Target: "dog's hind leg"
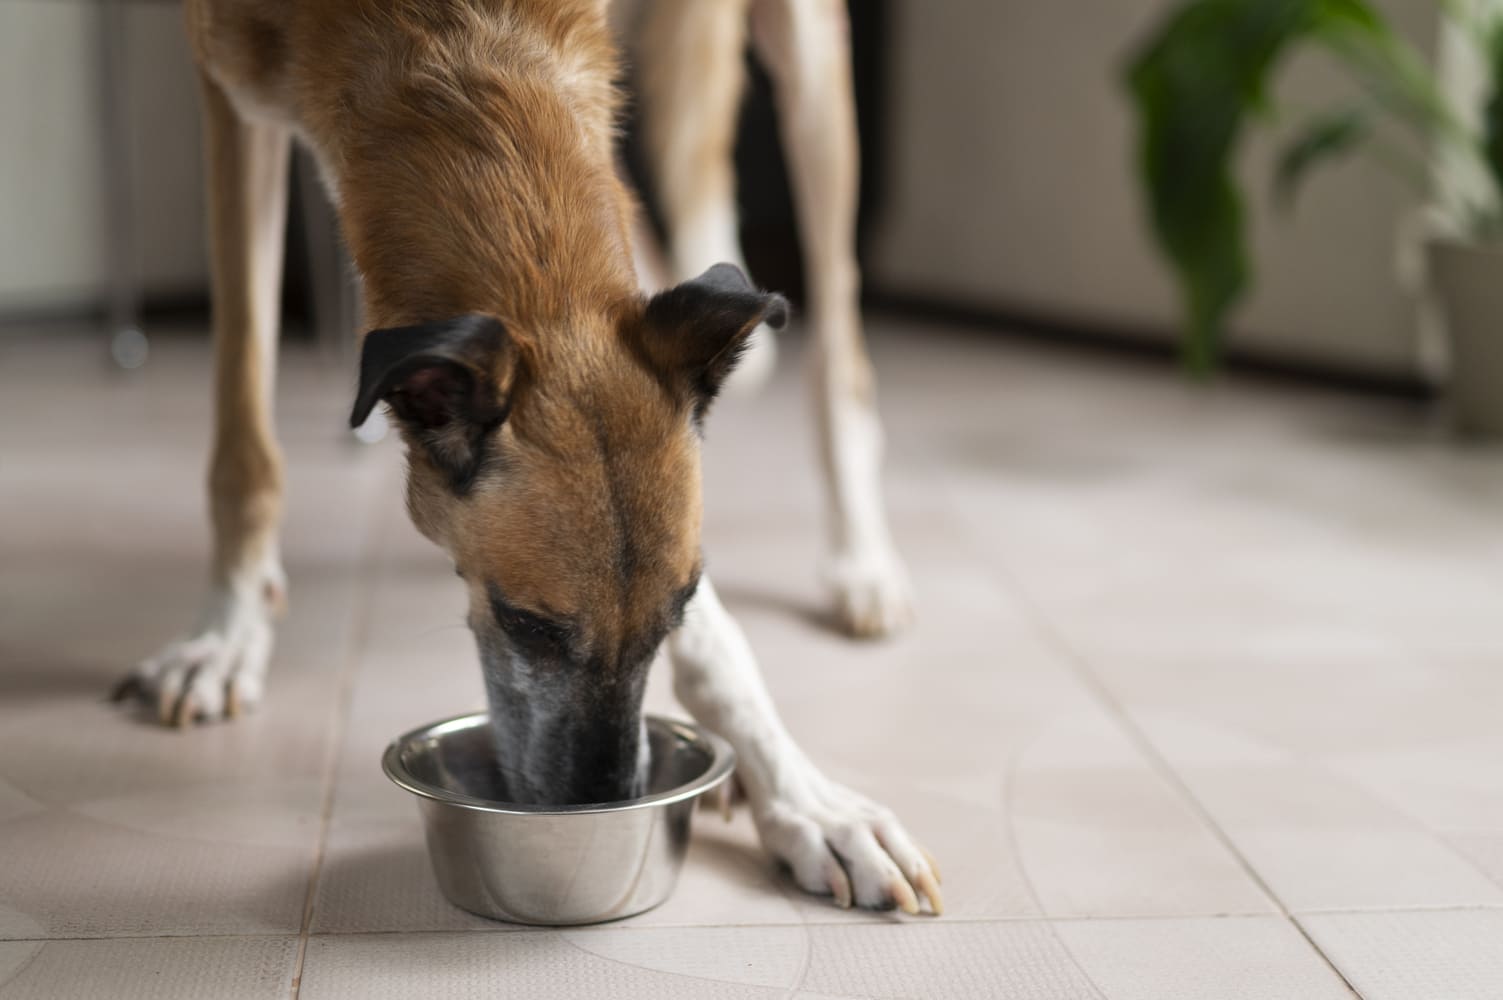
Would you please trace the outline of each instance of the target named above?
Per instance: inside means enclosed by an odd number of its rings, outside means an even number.
[[[676,696],[697,719],[729,741],[737,752],[737,772],[765,849],[788,865],[796,882],[808,892],[831,895],[839,905],[918,912],[920,897],[926,897],[935,915],[943,911],[938,874],[930,857],[915,843],[891,811],[826,778],[806,757],[782,724],[743,632],[721,603],[707,576],[686,608],[684,622],[668,640]]]
[[[204,75],[202,89],[209,188],[215,359],[215,417],[209,485],[213,538],[211,584],[205,608],[193,636],[171,644],[138,667],[119,688],[120,697],[133,695],[155,706],[163,722],[181,725],[193,720],[232,717],[261,698],[272,642],[271,616],[285,603],[285,580],[279,559],[278,534],[283,491],[281,454],[274,435],[272,403],[291,135],[284,125],[242,119],[218,84]]]
[[[858,182],[858,148],[847,22],[843,0],[754,0],[751,19],[753,45],[773,80],[806,264],[809,321],[813,331],[813,390],[832,535],[831,579],[842,624],[857,636],[888,635],[911,618],[911,597],[907,574],[890,537],[881,491],[882,430],[876,408],[874,376],[864,343],[859,307],[859,277],[854,248]]]
[[[689,280],[717,262],[730,262],[745,270],[740,244],[733,156],[739,107],[743,92],[748,0],[651,0],[639,40],[645,141],[658,202],[666,224],[671,275],[674,282]],[[774,368],[776,354],[774,336],[764,324],[755,331],[745,354],[727,383],[728,391],[751,391],[761,386]]]

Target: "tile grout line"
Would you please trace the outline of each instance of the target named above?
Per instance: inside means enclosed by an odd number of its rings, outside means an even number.
[[[21,963],[2,978],[0,978],[0,990],[4,990],[12,983],[19,979],[22,974],[36,962],[45,949],[48,941],[44,939],[37,942],[38,946]]]
[[[780,929],[902,926],[928,922],[928,917],[917,920],[815,920],[803,923],[769,921],[737,923],[638,925],[620,921],[605,925],[579,925],[562,927],[530,926],[431,928],[310,932],[309,938],[354,938],[396,936],[514,934],[523,935],[544,935],[565,930],[589,933],[672,932],[705,929]],[[943,925],[1042,924],[1073,924],[1196,921],[1239,921],[1272,919],[1280,915],[1263,911],[1226,911],[1225,912],[1088,914],[964,917],[946,915]],[[202,934],[101,934],[76,936],[0,937],[0,943],[68,943],[114,941],[209,941],[293,938],[287,931],[229,932]],[[1494,904],[1291,910],[1290,917],[1366,916],[1371,915],[1496,912],[1503,908]]]
[[[1041,917],[1046,917],[1047,911],[1032,874],[1029,870],[1019,846],[1014,804],[1019,761],[1032,747],[1039,734],[1035,731],[1016,744],[1004,763],[1001,792],[1005,829],[1005,848],[1012,856],[1025,891],[1033,906]],[[1078,956],[1061,937],[1057,929],[1050,921],[1047,925],[1049,935],[1067,958],[1070,964],[1090,988],[1097,1000],[1109,1000],[1096,981],[1082,964]]]
[[[1317,943],[1295,913],[1289,909],[1174,769],[1148,738],[1144,731],[1112,694],[1081,653],[1077,651],[1014,574],[1004,567],[999,554],[992,564],[995,572],[1018,600],[1046,643],[1062,656],[1072,673],[1098,703],[1123,729],[1125,734],[1163,778],[1173,786],[1192,811],[1287,922],[1291,925],[1353,996],[1362,1000],[1362,995],[1326,952]]]
[[[374,579],[381,569],[376,553],[381,535],[378,529],[381,522],[380,508],[376,500],[389,477],[383,472],[369,494],[368,507],[369,519],[356,568],[356,600],[345,659],[342,668],[330,725],[324,770],[325,783],[316,848],[309,875],[299,933],[290,992],[290,1000],[299,1000],[317,890],[326,853],[344,737],[353,696],[355,675],[369,637]]]

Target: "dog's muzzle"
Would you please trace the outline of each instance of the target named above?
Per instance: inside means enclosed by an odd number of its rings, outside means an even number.
[[[552,806],[614,802],[638,797],[645,792],[648,773],[648,745],[641,709],[645,670],[636,677],[601,677],[596,673],[570,664],[530,664],[510,651],[482,653],[489,708],[496,744],[501,784],[510,802]]]

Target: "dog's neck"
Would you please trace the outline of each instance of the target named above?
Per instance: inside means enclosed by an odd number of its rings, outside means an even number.
[[[541,336],[568,329],[575,310],[617,302],[636,293],[628,230],[629,201],[612,165],[615,55],[602,17],[591,7],[533,25],[519,15],[469,14],[472,22],[413,38],[409,48],[383,54],[384,65],[362,70],[363,106],[348,109],[332,124],[333,164],[345,233],[364,281],[369,326],[400,326],[474,312],[489,312]]]

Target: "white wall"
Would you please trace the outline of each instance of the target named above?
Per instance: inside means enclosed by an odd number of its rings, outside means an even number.
[[[86,0],[0,0],[0,316],[7,312],[76,308],[98,301],[104,286],[103,171],[108,169],[101,132],[97,5]],[[127,92],[130,111],[134,205],[138,220],[137,258],[145,291],[171,293],[201,289],[206,281],[204,222],[196,86],[176,3],[126,3]]]
[[[1119,81],[1127,54],[1171,5],[1167,0],[952,0],[932,5],[902,0],[894,5],[890,189],[870,271],[872,283],[916,294],[950,298],[976,307],[1034,313],[1074,323],[1171,331],[1179,317],[1171,286],[1142,224],[1134,176],[1129,110]],[[1418,346],[1413,306],[1399,286],[1394,265],[1396,228],[1417,197],[1370,163],[1358,161],[1312,177],[1292,220],[1267,210],[1267,142],[1253,144],[1245,175],[1254,199],[1256,290],[1236,316],[1233,343],[1271,355],[1390,375],[1416,373]],[[1436,14],[1434,0],[1395,0],[1381,4],[1426,53],[1433,46]],[[1335,75],[1306,60],[1292,66],[1287,95],[1308,102],[1338,89]]]

